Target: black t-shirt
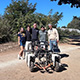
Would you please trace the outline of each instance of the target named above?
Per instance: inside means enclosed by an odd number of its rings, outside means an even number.
[[[39,30],[38,28],[32,28],[32,40],[38,40]]]
[[[31,31],[27,31],[26,29],[26,41],[31,41]]]

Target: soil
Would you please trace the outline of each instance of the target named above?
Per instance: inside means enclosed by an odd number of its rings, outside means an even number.
[[[49,72],[45,71],[43,74],[40,70],[36,70],[35,72],[30,72],[30,71],[25,62],[25,60],[18,60],[17,56],[20,49],[19,48],[17,45],[17,43],[15,43],[9,42],[11,43],[1,44],[0,45],[0,50],[2,49],[2,51],[0,53],[0,80],[80,80],[80,45],[72,44],[73,43],[69,44],[59,44],[59,49],[60,47],[61,52],[60,54],[62,58],[61,59],[61,63],[63,67],[61,68],[60,72],[57,72],[53,71]],[[6,45],[6,48],[7,49],[3,50],[5,47],[4,45]],[[9,48],[7,47],[11,46],[13,47]],[[16,45],[14,46],[11,45]]]

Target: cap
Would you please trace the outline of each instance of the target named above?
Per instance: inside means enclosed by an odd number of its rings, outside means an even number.
[[[41,28],[44,28],[44,26],[41,26]]]

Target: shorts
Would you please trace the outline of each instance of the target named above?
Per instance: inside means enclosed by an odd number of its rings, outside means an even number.
[[[20,40],[20,46],[21,46],[25,47],[25,43],[24,45]]]

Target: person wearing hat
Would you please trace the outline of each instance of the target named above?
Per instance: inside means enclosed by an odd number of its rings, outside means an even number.
[[[49,30],[48,30],[48,41],[49,41],[49,45],[50,45],[50,50],[53,50],[54,46],[57,46],[57,44],[59,42],[59,35],[57,29],[52,27],[52,24],[48,24],[49,27]],[[52,45],[52,44],[54,44]],[[53,46],[53,45],[55,45]]]
[[[46,40],[47,36],[47,31],[46,31],[44,26],[41,26],[41,30],[39,32],[39,39],[40,41],[44,41],[44,43],[47,39]]]
[[[41,26],[41,30],[39,32],[39,38],[40,44],[44,44],[44,45],[41,46],[45,49],[47,49],[47,46],[45,44],[46,43],[47,39],[47,31],[44,26]]]

